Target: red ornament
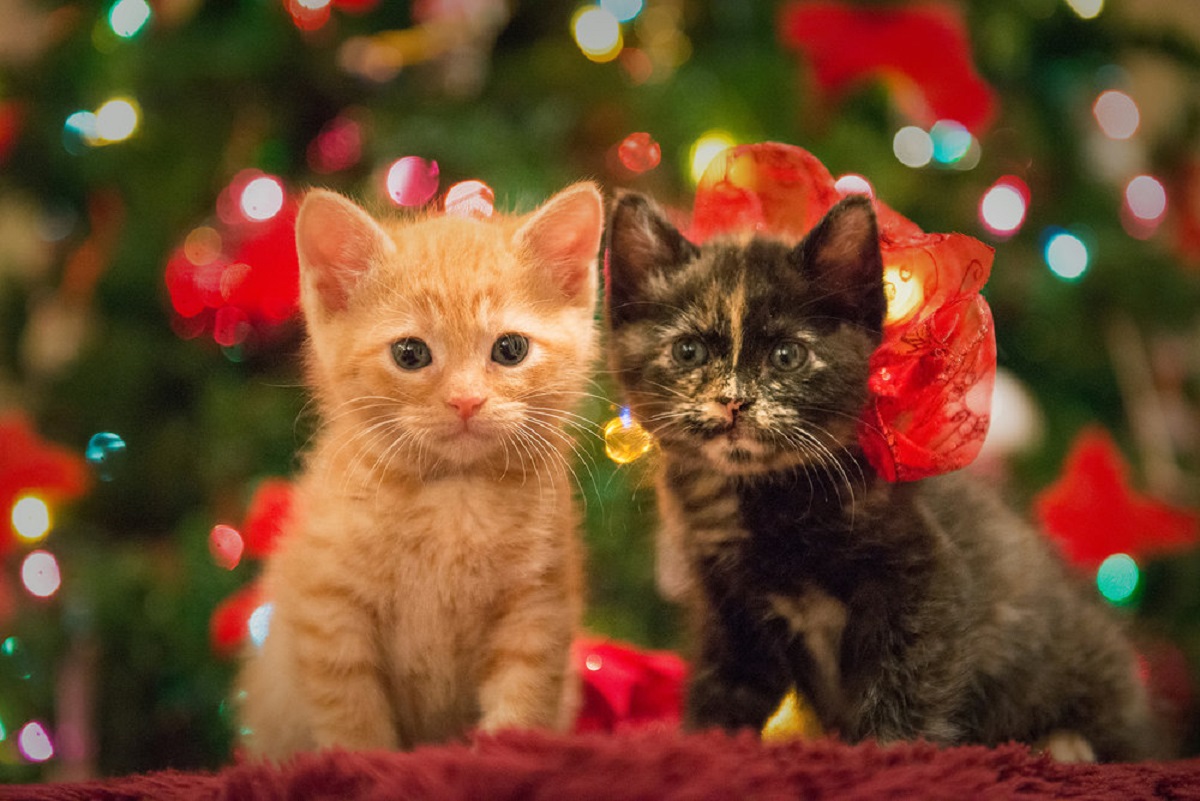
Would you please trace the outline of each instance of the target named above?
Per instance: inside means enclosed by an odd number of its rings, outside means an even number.
[[[630,646],[598,638],[580,637],[572,645],[572,662],[583,683],[583,704],[575,725],[575,732],[603,731],[611,732],[622,728],[658,722],[676,726],[681,718],[683,692],[687,674],[686,664],[676,655],[669,652],[641,651]]]
[[[1175,508],[1138,493],[1128,485],[1128,467],[1111,437],[1101,428],[1086,428],[1079,434],[1066,458],[1062,477],[1034,499],[1034,510],[1043,527],[1057,541],[1069,560],[1087,569],[1095,569],[1109,556],[1120,552],[1139,559],[1193,548],[1200,537],[1200,518],[1193,512]]]
[[[874,468],[889,481],[913,480],[956,470],[971,463],[978,454],[986,434],[997,358],[990,308],[979,293],[990,273],[993,249],[963,234],[929,234],[875,198],[886,282],[893,289],[882,342],[871,358],[871,398],[859,425],[859,442]],[[698,184],[688,237],[697,243],[726,232],[755,231],[798,242],[842,198],[830,173],[816,157],[801,148],[774,142],[729,148],[713,160]]]
[[[15,146],[18,138],[22,116],[22,107],[14,102],[0,102],[0,165],[4,162]]]
[[[868,79],[884,79],[904,113],[927,128],[939,120],[956,120],[974,133],[985,129],[995,114],[996,95],[973,67],[968,33],[959,12],[945,5],[923,4],[897,8],[873,6],[861,7],[842,2],[792,2],[783,7],[779,23],[783,44],[801,53],[810,62],[819,91],[834,100]]]
[[[292,509],[293,501],[293,486],[287,480],[271,478],[260,483],[251,500],[242,528],[246,556],[261,559],[273,552]]]
[[[0,537],[0,556],[10,551],[17,540],[11,519],[11,510],[18,497],[26,493],[35,492],[47,500],[66,501],[82,495],[90,484],[85,460],[73,451],[45,441],[38,436],[24,415],[18,412],[0,412],[0,515],[5,536]]]
[[[214,611],[210,619],[210,644],[216,654],[221,657],[230,657],[237,653],[249,635],[249,618],[262,602],[262,595],[260,586],[255,582],[239,590],[224,600]]]
[[[233,570],[239,563],[244,551],[244,542],[241,534],[231,526],[219,524],[210,531],[209,542],[210,553],[217,564],[227,570]]]

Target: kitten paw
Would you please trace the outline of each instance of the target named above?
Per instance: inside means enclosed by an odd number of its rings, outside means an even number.
[[[1034,745],[1035,750],[1048,754],[1057,761],[1071,763],[1096,762],[1095,752],[1087,739],[1077,732],[1066,730],[1055,730]]]

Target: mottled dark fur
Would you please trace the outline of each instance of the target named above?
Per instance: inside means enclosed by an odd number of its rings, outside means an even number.
[[[666,552],[681,551],[698,640],[686,715],[690,726],[759,727],[794,684],[809,698],[825,727],[848,740],[925,738],[938,743],[1041,742],[1061,736],[1086,739],[1100,760],[1150,757],[1156,748],[1131,646],[1096,594],[1061,564],[1044,538],[967,477],[955,475],[913,483],[888,483],[877,476],[857,445],[856,422],[867,397],[868,358],[880,341],[886,303],[874,215],[869,200],[854,197],[841,202],[798,246],[762,238],[716,241],[698,248],[682,237],[645,196],[625,193],[614,205],[609,228],[608,325],[610,360],[627,403],[662,446],[657,488]]]

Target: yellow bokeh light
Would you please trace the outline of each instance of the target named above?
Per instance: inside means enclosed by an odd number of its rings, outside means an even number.
[[[574,38],[581,51],[591,60],[597,62],[606,62],[615,59],[623,47],[623,38],[619,22],[613,14],[604,8],[595,6],[580,8],[574,15],[571,26]]]
[[[131,100],[123,98],[113,98],[96,110],[96,136],[102,143],[113,143],[126,140],[136,131],[139,123],[139,111]]]
[[[11,518],[12,525],[17,534],[23,541],[31,543],[40,541],[48,534],[51,527],[51,519],[49,507],[43,499],[33,495],[26,495],[19,498],[12,507]]]
[[[886,323],[893,324],[907,320],[920,308],[925,299],[924,290],[920,282],[909,268],[896,265],[887,265],[884,271],[885,292],[887,299]]]
[[[721,130],[710,130],[701,135],[690,148],[690,163],[691,175],[693,183],[698,183],[712,160],[725,150],[737,144],[731,133]]]
[[[606,455],[617,464],[629,464],[650,451],[654,444],[653,436],[638,424],[630,419],[615,417],[606,424],[603,431]]]

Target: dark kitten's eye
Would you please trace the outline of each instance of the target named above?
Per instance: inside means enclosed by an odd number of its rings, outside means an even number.
[[[504,366],[515,366],[525,359],[529,350],[529,341],[525,336],[515,333],[506,333],[498,338],[493,346],[491,356],[492,360]]]
[[[803,345],[794,341],[784,341],[777,344],[771,352],[770,361],[775,368],[781,371],[788,372],[796,370],[803,366],[808,359],[808,351]]]
[[[392,356],[397,365],[405,370],[414,371],[429,365],[432,361],[431,353],[427,344],[421,339],[407,337],[394,342],[391,347]]]
[[[701,366],[707,361],[708,355],[707,347],[696,337],[683,337],[675,342],[672,349],[672,354],[675,361],[683,367],[694,368]]]

